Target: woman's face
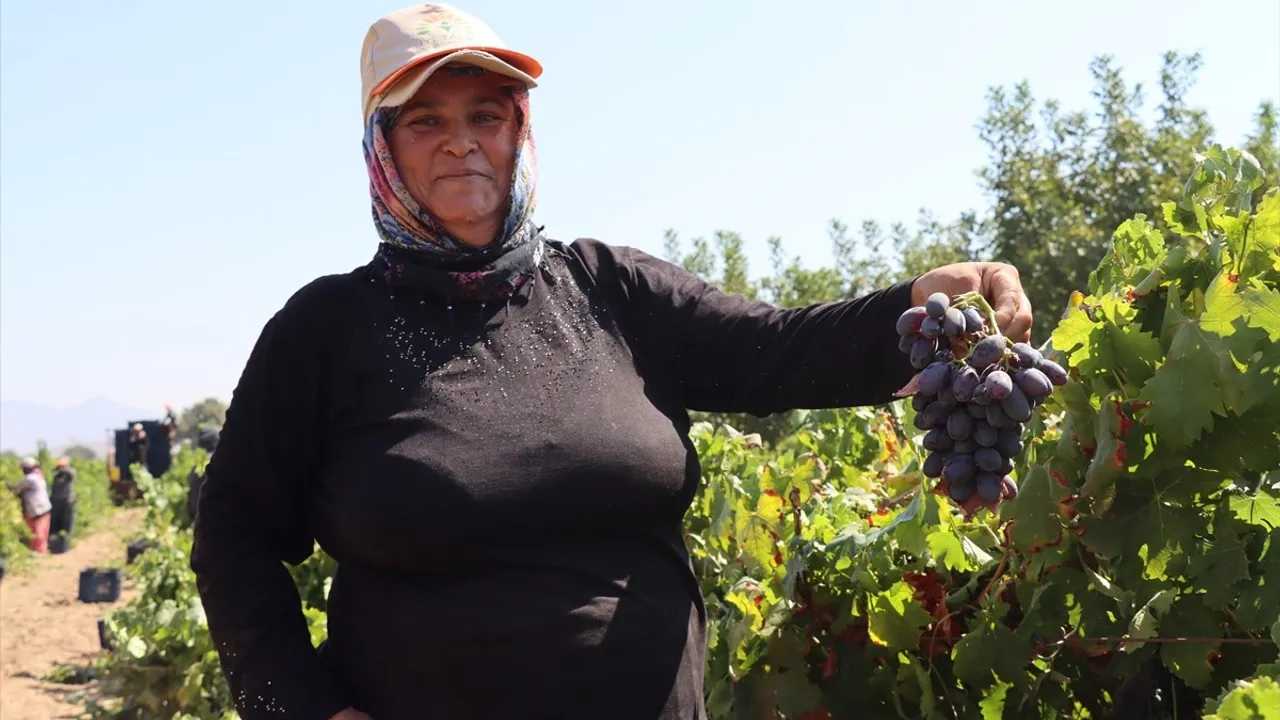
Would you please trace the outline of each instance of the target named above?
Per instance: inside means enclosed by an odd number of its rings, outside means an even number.
[[[405,103],[387,139],[396,167],[409,194],[453,237],[469,246],[482,247],[496,240],[503,223],[512,182],[519,127],[514,102],[501,84],[502,79],[493,75],[454,75],[446,67],[433,74],[409,102]]]

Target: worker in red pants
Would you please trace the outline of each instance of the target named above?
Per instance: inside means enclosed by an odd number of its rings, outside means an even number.
[[[52,506],[48,491],[48,487],[38,462],[33,458],[26,458],[21,461],[22,479],[10,485],[9,489],[19,495],[23,504],[24,516],[31,533],[30,548],[36,553],[45,553],[48,549],[48,540],[51,522]]]

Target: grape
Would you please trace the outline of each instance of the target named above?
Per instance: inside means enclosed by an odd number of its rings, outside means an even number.
[[[941,452],[951,449],[952,445],[952,441],[943,428],[934,427],[926,434],[922,443],[926,449],[936,452]]]
[[[1058,386],[1066,385],[1068,378],[1067,372],[1062,366],[1051,360],[1045,359],[1036,365],[1036,368],[1046,375],[1053,385]]]
[[[953,373],[952,388],[956,401],[967,403],[972,399],[974,391],[980,381],[978,374],[972,367],[966,365]]]
[[[1023,449],[1023,443],[1019,433],[1010,428],[1004,428],[1000,430],[998,439],[994,447],[1005,457],[1014,457],[1020,454]]]
[[[951,377],[951,366],[945,363],[934,362],[922,370],[918,378],[918,391],[928,394],[936,394],[944,387],[949,384]]]
[[[984,338],[976,344],[970,353],[968,360],[969,364],[978,369],[984,369],[996,363],[1004,354],[1006,346],[1006,341],[1004,337],[998,334]]]
[[[981,470],[989,472],[997,472],[1003,463],[1003,458],[997,450],[989,447],[985,447],[974,454],[974,459],[976,464]]]
[[[1014,500],[1018,495],[1018,486],[1014,480],[1006,475],[1002,480],[1002,499],[1007,500]]]
[[[1028,343],[1011,343],[993,327],[988,327],[985,316],[975,307],[953,307],[945,293],[934,293],[922,307],[911,308],[898,318],[899,349],[908,355],[912,366],[919,371],[914,383],[918,390],[910,403],[916,412],[914,423],[924,434],[920,442],[928,452],[921,465],[923,475],[946,482],[951,501],[964,506],[976,491],[987,506],[1018,497],[1019,487],[1011,476],[1024,449],[1023,426],[1056,387],[1068,382],[1068,372]]]
[[[1044,373],[1033,367],[1026,367],[1017,371],[1014,376],[1014,380],[1017,384],[1028,397],[1034,399],[1039,399],[1049,395],[1052,390],[1052,384]]]
[[[1014,470],[1015,464],[1014,460],[1010,457],[1006,457],[1002,456],[1002,460],[999,468],[995,471],[997,474],[1006,475],[1010,473]]]
[[[1007,398],[1002,401],[1001,406],[1007,416],[1011,419],[1018,422],[1024,422],[1030,419],[1032,412],[1029,399],[1020,387],[1013,387]]]
[[[970,402],[980,406],[985,406],[989,404],[990,400],[990,390],[984,381],[978,384],[974,391]]]
[[[929,316],[937,319],[941,319],[950,306],[950,301],[948,297],[945,293],[938,292],[930,295],[926,300],[924,308]]]
[[[965,454],[953,454],[947,459],[942,472],[942,478],[950,483],[963,483],[969,480],[974,476],[976,469],[973,456]]]
[[[984,381],[988,388],[991,399],[997,401],[1002,401],[1008,397],[1013,387],[1013,382],[1009,375],[1003,370],[998,369],[991,372]]]
[[[922,466],[922,471],[925,476],[931,478],[939,478],[946,461],[946,454],[942,452],[932,452],[926,458]]]
[[[962,312],[958,308],[951,307],[946,310],[943,319],[943,329],[945,334],[950,337],[956,337],[964,333],[966,326],[966,321]]]
[[[1039,351],[1027,343],[1016,343],[1010,348],[1017,358],[1018,366],[1022,368],[1034,368],[1044,359]]]
[[[978,494],[987,502],[995,502],[999,500],[1003,491],[1001,477],[991,472],[978,472],[974,481]]]
[[[994,402],[986,406],[986,419],[989,425],[996,428],[1004,428],[1009,426],[1012,422],[1011,420],[1002,408],[1000,404]]]
[[[951,389],[950,385],[946,385],[938,392],[937,401],[941,406],[947,409],[953,408],[958,404]]]
[[[919,333],[922,321],[928,316],[924,307],[912,307],[902,313],[898,319],[896,325],[896,329],[898,334],[905,337]]]
[[[930,404],[923,410],[918,412],[914,419],[914,423],[917,429],[925,431],[930,430],[944,423],[948,411],[935,401]]]
[[[968,500],[972,495],[974,491],[974,486],[972,481],[966,481],[964,482],[953,482],[949,484],[949,496],[956,502],[962,504]]]
[[[927,366],[931,362],[936,350],[936,342],[930,338],[918,337],[910,352],[910,363],[915,369],[920,370]]]
[[[931,317],[926,317],[922,323],[920,331],[920,335],[932,339],[940,338],[943,334],[942,322],[939,319]]]
[[[996,443],[1000,432],[985,422],[985,409],[983,409],[983,417],[975,425],[972,436],[976,443],[983,447],[993,447]]]
[[[956,408],[947,416],[946,428],[949,436],[954,440],[963,440],[969,438],[972,432],[974,425],[974,418],[965,410],[960,408]]]

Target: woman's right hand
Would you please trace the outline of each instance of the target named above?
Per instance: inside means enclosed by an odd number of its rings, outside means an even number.
[[[373,720],[371,716],[363,712],[350,708],[348,708],[331,717],[329,720]]]

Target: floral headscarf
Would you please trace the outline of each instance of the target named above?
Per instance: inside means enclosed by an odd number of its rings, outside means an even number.
[[[374,223],[382,242],[376,260],[389,284],[427,284],[449,296],[491,300],[511,295],[531,276],[542,255],[543,236],[531,219],[536,203],[536,147],[531,125],[528,89],[518,85],[510,89],[519,120],[517,149],[506,217],[498,239],[484,248],[473,248],[451,237],[428,212],[413,199],[398,174],[385,136],[399,115],[399,107],[380,107],[373,113],[365,132],[363,146],[369,178]]]

